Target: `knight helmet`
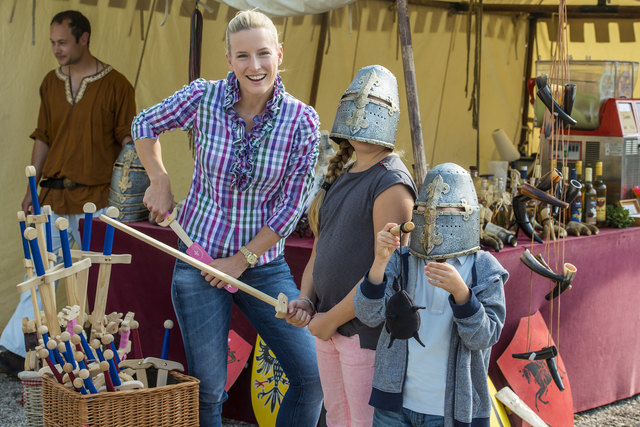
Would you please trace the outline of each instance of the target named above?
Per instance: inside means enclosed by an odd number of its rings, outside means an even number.
[[[347,139],[379,145],[389,148],[394,148],[399,118],[399,100],[397,82],[395,76],[387,69],[379,65],[371,65],[360,69],[340,100],[330,136],[337,144],[342,140]]]
[[[443,163],[429,170],[423,184],[413,211],[413,220],[415,227],[411,237],[409,250],[413,255],[428,260],[442,260],[471,254],[479,251],[480,227],[480,208],[471,176],[465,169],[453,163]]]

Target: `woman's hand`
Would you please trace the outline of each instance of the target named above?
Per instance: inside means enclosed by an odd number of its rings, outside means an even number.
[[[216,259],[212,262],[209,265],[217,270],[237,279],[246,269],[248,265],[243,255],[238,253],[231,257]],[[225,287],[228,284],[204,271],[200,274],[206,278],[204,279],[212,285],[221,288]]]
[[[332,316],[327,312],[323,313],[316,313],[313,317],[308,325],[308,328],[312,335],[324,341],[329,340],[336,332],[339,325],[334,325],[332,320]]]
[[[288,312],[285,318],[288,323],[294,326],[299,327],[304,327],[308,325],[311,320],[313,315],[313,311],[309,301],[297,299],[289,302]]]
[[[443,289],[453,295],[456,304],[464,304],[470,299],[470,290],[454,266],[445,262],[429,262],[424,268],[429,283],[435,286]]]
[[[156,221],[158,223],[162,222],[167,213],[172,211],[175,204],[171,188],[169,177],[166,175],[158,179],[151,180],[151,182],[145,193],[143,200],[144,205],[150,210],[152,216]]]

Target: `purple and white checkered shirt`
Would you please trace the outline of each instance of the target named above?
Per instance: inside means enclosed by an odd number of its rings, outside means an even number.
[[[315,165],[318,156],[319,120],[315,110],[286,93],[279,76],[276,80],[272,99],[268,100],[264,115],[254,117],[254,126],[249,133],[245,133],[245,124],[232,107],[241,98],[236,76],[230,72],[226,80],[208,81],[199,78],[156,105],[142,111],[134,119],[132,125],[132,139],[149,138],[156,139],[161,133],[178,128],[193,131],[195,143],[195,163],[191,186],[178,220],[192,239],[200,244],[214,259],[232,256],[253,238],[265,224],[283,238],[291,233],[306,206],[313,182]],[[259,258],[258,265],[268,263],[284,251],[284,239],[282,239]]]

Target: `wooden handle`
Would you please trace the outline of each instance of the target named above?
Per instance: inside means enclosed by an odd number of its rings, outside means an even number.
[[[401,232],[404,233],[408,233],[412,231],[415,227],[414,223],[410,221],[406,222],[404,222],[392,228],[390,231],[394,236],[398,236]]]
[[[67,219],[63,217],[60,217],[56,219],[55,223],[55,227],[59,230],[67,230],[69,225],[69,223]]]
[[[228,283],[274,307],[279,314],[286,314],[286,310],[278,300],[233,277],[187,255],[174,248],[169,246],[126,225],[110,218],[104,215],[100,215],[100,219],[104,222],[156,248],[201,270],[217,278],[226,283]],[[285,294],[280,294],[278,299],[287,298]]]
[[[83,205],[83,212],[86,213],[90,213],[92,214],[96,212],[97,208],[95,204],[91,202],[88,202]]]

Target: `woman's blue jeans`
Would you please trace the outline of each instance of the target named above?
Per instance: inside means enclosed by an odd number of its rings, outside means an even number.
[[[196,268],[177,259],[174,270],[172,288],[172,298],[184,341],[189,373],[200,380],[199,394],[200,406],[199,417],[201,426],[221,426],[222,403],[229,397],[225,391],[228,346],[227,341],[233,302],[235,302],[276,356],[289,380],[289,387],[280,406],[276,426],[316,426],[319,416],[323,397],[318,372],[314,340],[306,328],[298,328],[288,324],[285,320],[276,318],[274,307],[242,291],[233,294],[210,285]],[[270,263],[246,270],[238,279],[275,298],[282,292],[292,301],[300,294],[282,254]],[[185,251],[184,245],[180,244],[180,250]]]

